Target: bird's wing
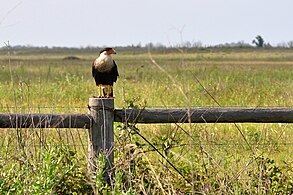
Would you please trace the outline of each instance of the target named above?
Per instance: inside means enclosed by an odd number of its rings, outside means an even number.
[[[114,77],[114,82],[118,81],[117,80],[118,75],[119,77],[118,69],[115,61],[113,59],[113,63],[114,65],[112,70]]]
[[[97,72],[97,71],[95,67],[95,61],[93,61],[92,66],[92,76],[95,77]]]

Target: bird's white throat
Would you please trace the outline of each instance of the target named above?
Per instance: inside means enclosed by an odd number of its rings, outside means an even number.
[[[101,53],[99,57],[95,60],[95,65],[99,71],[104,72],[111,70],[113,66],[113,60],[111,55],[107,55],[106,52],[106,51],[105,51]]]

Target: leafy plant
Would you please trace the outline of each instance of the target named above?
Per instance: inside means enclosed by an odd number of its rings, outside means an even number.
[[[258,169],[249,171],[248,175],[251,177],[252,187],[251,189],[253,193],[262,194],[278,194],[282,193],[287,194],[292,194],[293,192],[293,181],[292,177],[288,175],[288,172],[292,174],[293,169],[292,164],[287,164],[286,162],[285,166],[278,166],[275,161],[275,160],[268,158],[262,157],[261,155],[261,157],[257,159],[256,163],[258,164]]]
[[[91,186],[88,181],[85,170],[80,165],[75,157],[75,153],[67,148],[63,145],[58,145],[49,148],[43,151],[42,156],[42,161],[38,163],[33,165],[29,164],[29,159],[25,160],[26,163],[20,166],[19,164],[15,163],[10,166],[5,168],[9,170],[0,173],[0,183],[0,192],[7,194],[13,193],[20,194],[30,193],[28,194],[52,194],[71,194],[90,193],[93,191]]]

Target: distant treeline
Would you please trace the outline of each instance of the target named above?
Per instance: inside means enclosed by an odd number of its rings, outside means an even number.
[[[150,43],[143,45],[140,43],[136,45],[132,44],[127,46],[112,46],[118,51],[125,53],[131,53],[136,54],[149,52],[147,51],[151,50],[152,52],[163,53],[169,53],[178,51],[191,52],[199,52],[220,51],[233,49],[234,50],[241,49],[241,50],[245,49],[249,50],[254,49],[293,49],[293,41],[285,43],[281,43],[276,46],[273,46],[269,43],[265,43],[262,48],[242,41],[234,43],[229,43],[221,44],[213,46],[205,46],[200,42],[196,42],[192,43],[188,41],[177,45],[167,46],[160,43]],[[76,47],[59,47],[37,46],[33,46],[29,45],[25,46],[19,45],[14,46],[9,46],[9,48],[6,46],[0,47],[0,54],[7,54],[8,50],[13,54],[23,55],[28,54],[60,54],[65,53],[65,54],[88,53],[97,53],[101,49],[106,46],[98,46]]]

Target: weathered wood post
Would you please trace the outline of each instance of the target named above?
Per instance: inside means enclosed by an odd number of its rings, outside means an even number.
[[[102,167],[105,168],[105,176],[104,174],[105,181],[109,181],[110,176],[113,165],[114,157],[113,153],[114,139],[114,130],[113,126],[114,122],[114,98],[89,98],[89,112],[92,118],[92,122],[89,131],[88,154],[89,170],[95,172],[98,167],[98,154],[103,154],[106,160],[106,167]]]

